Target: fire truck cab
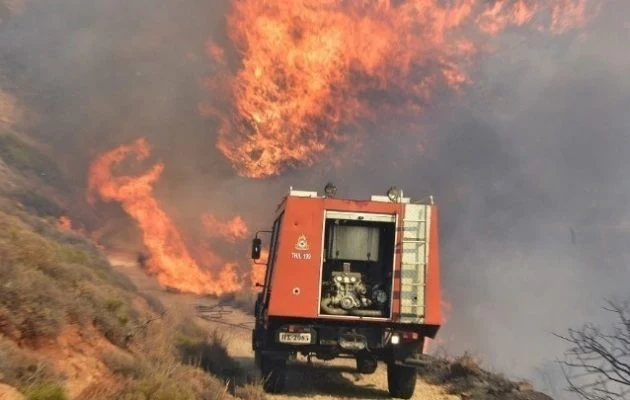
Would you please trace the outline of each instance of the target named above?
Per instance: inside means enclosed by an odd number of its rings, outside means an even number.
[[[422,362],[425,338],[435,338],[441,324],[440,299],[441,301],[437,208],[431,197],[426,201],[411,201],[397,188],[390,188],[385,196],[373,195],[368,201],[336,198],[336,188],[329,183],[321,196],[317,192],[290,190],[278,206],[271,231],[258,231],[252,243],[252,259],[259,260],[263,250],[261,234],[269,234],[265,279],[255,305],[256,322],[252,334],[252,345],[257,365],[265,379],[264,387],[267,392],[279,392],[283,390],[288,359],[299,355],[326,360],[342,357],[355,359],[358,373],[373,374],[379,361],[387,364],[388,390],[393,397],[409,399],[414,393],[416,382],[416,366]]]

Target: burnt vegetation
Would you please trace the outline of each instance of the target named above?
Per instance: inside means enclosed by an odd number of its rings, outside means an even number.
[[[604,308],[614,319],[607,330],[593,323],[588,323],[577,329],[569,329],[567,335],[557,335],[570,345],[562,362],[563,371],[569,385],[568,390],[586,400],[618,400],[627,399],[630,395],[630,302],[608,301]]]
[[[515,382],[500,374],[490,372],[482,368],[480,360],[467,353],[455,358],[439,357],[431,357],[430,362],[418,369],[419,374],[425,381],[446,387],[448,393],[458,395],[465,400],[551,400],[551,397],[539,392],[534,391],[531,384],[525,381]]]

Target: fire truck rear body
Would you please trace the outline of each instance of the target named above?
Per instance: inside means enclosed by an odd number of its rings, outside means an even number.
[[[356,358],[358,371],[368,373],[375,371],[377,360],[400,365],[408,365],[419,361],[425,337],[434,338],[441,324],[439,247],[437,206],[431,202],[413,202],[394,191],[392,196],[372,196],[370,200],[353,200],[319,195],[315,192],[290,191],[278,207],[270,239],[265,281],[256,305],[256,327],[253,333],[253,347],[260,362],[273,359],[281,361],[290,355],[299,353],[324,359],[348,356]],[[260,240],[254,238],[253,259],[259,256]]]

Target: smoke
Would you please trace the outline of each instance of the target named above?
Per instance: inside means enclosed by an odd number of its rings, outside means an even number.
[[[408,122],[417,127],[417,137],[375,131],[365,143],[361,164],[325,158],[311,168],[294,170],[266,180],[239,178],[216,147],[218,126],[200,116],[199,101],[208,94],[202,81],[213,73],[205,52],[208,38],[225,35],[224,17],[229,7],[228,1],[103,0],[83,2],[77,0],[25,1],[20,14],[13,15],[0,25],[0,69],[12,95],[41,118],[28,132],[53,147],[67,167],[67,176],[74,184],[77,205],[84,194],[89,163],[100,153],[144,136],[153,148],[152,158],[163,161],[166,169],[154,190],[165,210],[194,241],[204,236],[200,216],[209,211],[221,221],[241,214],[251,230],[267,229],[278,200],[290,186],[319,191],[329,179],[337,184],[341,196],[364,197],[397,184],[414,198],[434,194],[441,208],[442,251],[444,290],[454,308],[442,333],[450,353],[471,350],[481,355],[489,366],[516,376],[537,379],[537,371],[561,355],[564,344],[550,334],[598,317],[604,297],[623,293],[628,255],[623,224],[628,216],[630,158],[630,122],[627,111],[630,105],[630,54],[627,50],[629,3],[609,2],[598,17],[581,31],[558,37],[516,30],[499,35],[498,51],[477,65],[472,85],[461,99],[429,107],[423,116]],[[124,227],[134,225],[119,206],[100,206],[92,211],[112,224],[105,238],[114,239]],[[229,256],[248,253],[245,242],[228,249]],[[92,229],[104,221],[94,217]]]
[[[627,111],[630,102],[629,55],[622,40],[628,35],[629,5],[610,4],[593,24],[578,35],[554,41],[534,36],[523,38],[504,36],[504,49],[486,60],[482,66],[483,86],[469,92],[466,101],[438,118],[440,129],[430,133],[437,141],[437,157],[427,163],[421,160],[410,166],[404,185],[415,190],[434,192],[442,205],[443,263],[446,292],[454,306],[450,321],[441,333],[448,339],[448,351],[459,352],[468,349],[478,352],[488,365],[511,374],[536,379],[540,385],[549,384],[538,374],[540,369],[555,374],[548,391],[561,394],[564,383],[552,361],[562,356],[564,344],[550,333],[562,333],[587,321],[601,321],[601,308],[606,297],[623,296],[628,292],[625,283],[629,271],[628,228],[630,162],[626,155],[630,149],[630,121]]]

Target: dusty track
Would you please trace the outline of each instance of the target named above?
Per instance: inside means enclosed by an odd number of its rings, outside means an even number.
[[[383,399],[390,399],[388,392],[385,368],[381,365],[373,375],[363,375],[354,373],[354,360],[337,360],[325,362],[313,360],[314,368],[307,365],[303,358],[289,363],[290,367],[287,379],[286,393],[281,395],[268,395],[269,399]],[[195,305],[200,304],[207,306],[217,305],[215,301],[199,296],[170,293],[160,288],[155,281],[150,278],[132,261],[111,258],[110,261],[129,277],[141,291],[152,295],[162,301],[168,311],[195,314]],[[228,340],[228,353],[253,375],[257,374],[251,349],[251,334],[249,330],[233,326],[252,321],[252,317],[237,309],[229,309],[230,313],[222,315],[221,322],[211,322],[199,318],[200,325],[210,330],[219,330]],[[419,378],[413,399],[421,400],[455,400],[461,397],[446,394],[442,387],[426,383]]]

